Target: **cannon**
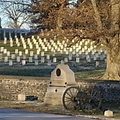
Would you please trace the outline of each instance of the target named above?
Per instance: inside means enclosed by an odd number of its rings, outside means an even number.
[[[86,89],[82,91],[81,92],[80,87],[76,87],[76,86],[74,87],[70,87],[66,89],[63,95],[62,101],[63,103],[64,108],[68,110],[75,110],[79,109],[77,110],[81,109],[84,112],[88,113],[92,113],[95,112],[100,108],[102,100],[101,96],[100,91],[95,88],[96,87],[91,87]]]

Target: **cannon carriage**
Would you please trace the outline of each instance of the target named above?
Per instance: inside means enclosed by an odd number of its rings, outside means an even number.
[[[87,88],[87,89],[82,91],[81,92],[80,87],[76,87],[76,86],[74,87],[70,87],[66,89],[63,95],[63,99],[62,99],[64,107],[66,108],[64,109],[71,110],[81,109],[83,112],[90,113],[97,111],[100,107],[101,106],[102,98],[99,90],[98,90],[94,87]]]

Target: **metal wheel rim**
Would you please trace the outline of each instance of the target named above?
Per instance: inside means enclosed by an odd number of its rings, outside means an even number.
[[[66,89],[63,95],[63,99],[62,102],[63,100],[63,105],[65,109],[70,110],[75,110],[77,106],[78,105],[76,105],[78,101],[79,103],[78,97],[77,99],[77,95],[79,91],[78,87],[70,87]]]
[[[80,104],[82,111],[86,112],[87,113],[91,113],[96,111],[100,108],[101,102],[101,96],[99,91],[95,89],[91,89],[87,90],[83,91],[83,92],[80,99]]]

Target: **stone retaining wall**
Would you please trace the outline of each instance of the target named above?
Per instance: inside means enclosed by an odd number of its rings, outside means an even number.
[[[78,84],[82,91],[83,90],[94,86],[94,88],[95,88],[100,92],[102,99],[102,101],[107,102],[112,102],[110,103],[115,102],[120,102],[120,81],[101,81],[97,80],[96,82],[96,80],[94,81],[90,82],[92,81],[87,82],[89,81],[85,82],[79,82]]]
[[[42,78],[38,78],[22,77],[18,77],[20,78],[14,77],[7,77],[9,78],[0,77],[0,97],[1,99],[10,100],[18,100],[18,94],[25,94],[27,96],[37,96],[38,98],[38,100],[43,101],[43,97],[44,98],[47,87],[47,83],[48,79],[46,78],[47,79]]]
[[[44,99],[45,94],[47,89],[47,85],[50,79],[51,78],[47,78],[25,77],[8,77],[0,76],[0,99],[11,100],[18,100],[18,94],[25,94],[27,96],[37,96],[38,98],[38,100],[43,101]],[[102,96],[102,100],[112,102],[120,102],[120,82],[118,81],[86,81],[87,82],[83,81],[77,83],[81,90],[83,90],[89,88],[91,86],[95,86],[100,92]]]

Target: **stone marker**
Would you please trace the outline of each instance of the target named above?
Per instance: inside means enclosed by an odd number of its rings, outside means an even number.
[[[99,67],[100,64],[99,61],[96,61],[95,66],[98,67]]]
[[[26,99],[26,98],[25,94],[18,94],[18,101],[25,101]]]
[[[35,65],[39,65],[39,64],[38,60],[33,61],[35,62]]]
[[[11,60],[9,60],[9,66],[12,66],[13,65],[13,61]]]
[[[26,65],[26,60],[22,60],[22,65]]]
[[[48,104],[57,105],[63,105],[62,103],[62,99],[64,91],[69,87],[67,86],[75,86],[76,84],[75,78],[74,76],[74,72],[70,69],[68,65],[60,64],[54,69],[56,70],[53,70],[51,74],[51,78],[48,86],[46,94],[44,99],[44,103]]]
[[[109,110],[107,110],[104,112],[104,116],[107,117],[113,117],[113,111]]]
[[[8,57],[6,55],[4,58],[4,62],[8,62]]]

